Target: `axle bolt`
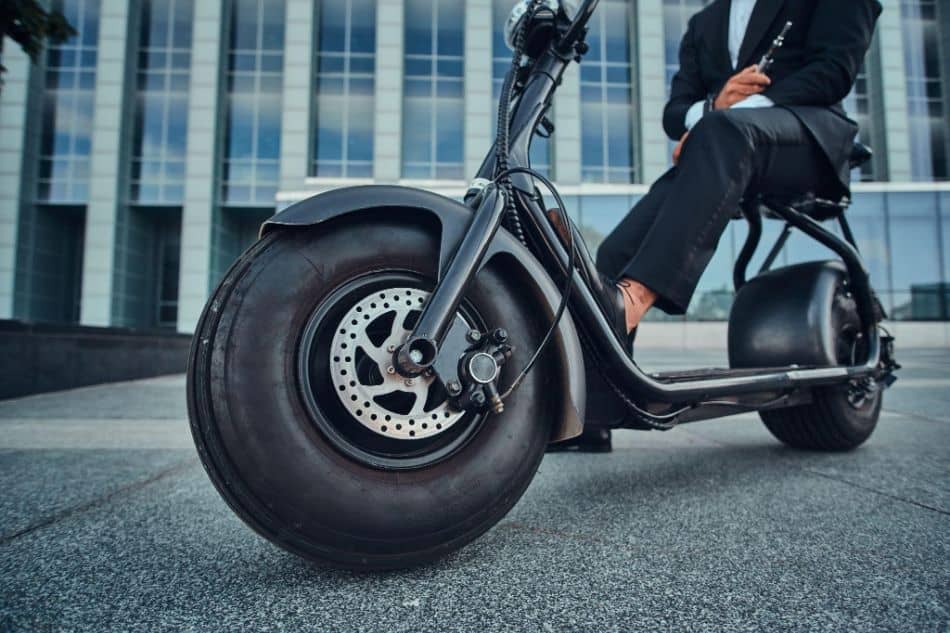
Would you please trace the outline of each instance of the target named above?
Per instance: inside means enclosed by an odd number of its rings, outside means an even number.
[[[477,330],[472,330],[468,331],[467,337],[470,342],[475,343],[480,342],[482,338],[482,334]]]
[[[509,335],[507,331],[501,328],[497,328],[499,329],[494,330],[492,334],[493,341],[497,344],[501,345],[507,342],[509,338]]]
[[[386,371],[388,372],[386,373],[392,375],[396,373],[395,368],[392,366],[388,366]]]
[[[449,394],[455,396],[461,393],[462,389],[460,384],[458,381],[452,380],[446,386],[447,390]]]

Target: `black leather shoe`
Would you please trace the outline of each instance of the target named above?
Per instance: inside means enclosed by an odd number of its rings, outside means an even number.
[[[628,333],[626,326],[626,311],[623,290],[602,274],[598,275],[599,286],[593,288],[595,297],[618,339],[628,354],[632,355],[638,327]]]
[[[620,288],[604,275],[599,274],[599,287],[593,288],[595,297],[602,311],[613,330],[618,340],[623,344],[627,341],[628,336],[626,326],[626,312],[623,292]]]
[[[611,430],[606,428],[587,425],[581,435],[566,441],[555,444],[550,444],[545,451],[548,453],[569,452],[592,453],[607,453],[612,452],[612,443]]]

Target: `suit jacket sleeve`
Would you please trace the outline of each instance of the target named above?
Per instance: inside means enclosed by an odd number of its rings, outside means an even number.
[[[663,119],[664,129],[671,140],[678,141],[687,131],[685,124],[686,113],[693,104],[707,98],[707,91],[702,80],[699,62],[699,54],[695,39],[696,35],[695,17],[690,19],[686,33],[682,40],[679,53],[679,69],[672,80],[670,99],[665,108]]]
[[[818,0],[806,38],[804,56],[808,61],[804,66],[771,86],[763,93],[778,105],[832,106],[842,101],[850,93],[871,41],[876,21],[881,12],[881,7],[877,0]]]

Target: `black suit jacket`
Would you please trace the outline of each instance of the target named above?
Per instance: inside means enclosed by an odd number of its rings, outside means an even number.
[[[773,84],[763,93],[778,106],[788,108],[802,121],[828,157],[846,193],[849,183],[848,161],[858,126],[846,116],[841,103],[851,90],[872,39],[874,27],[882,9],[877,0],[757,0],[739,55],[738,70],[757,63],[788,20],[794,23],[769,72]],[[664,112],[664,129],[671,139],[679,140],[686,131],[685,118],[688,109],[696,102],[717,94],[737,69],[732,69],[728,46],[731,0],[716,0],[691,18],[680,48],[680,67],[672,81],[671,96]]]

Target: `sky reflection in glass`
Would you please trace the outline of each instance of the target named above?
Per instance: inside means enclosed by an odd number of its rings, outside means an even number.
[[[581,67],[582,178],[585,182],[606,183],[630,183],[635,181],[637,168],[634,158],[633,135],[634,118],[630,36],[632,24],[631,5],[624,0],[603,0],[593,18],[589,37],[590,51]]]
[[[463,3],[453,0],[406,0],[405,24],[402,172],[405,179],[460,180],[464,178],[464,12]]]
[[[91,154],[98,38],[100,0],[56,0],[51,7],[62,11],[79,34],[62,45],[48,47],[45,77],[45,90],[42,103],[42,128],[36,194],[38,200],[46,202],[83,204],[88,201],[90,158]]]
[[[279,180],[280,142],[282,108],[285,8],[285,0],[231,0],[231,20],[229,36],[227,86],[227,106],[221,196],[224,205],[274,206]]]
[[[184,181],[192,34],[193,0],[143,0],[141,13],[136,91],[133,124],[130,200],[138,203],[181,205],[184,195]]]
[[[316,125],[312,174],[319,177],[371,178],[373,173],[375,98],[376,0],[327,0],[321,4],[319,12],[318,46],[315,91]]]

